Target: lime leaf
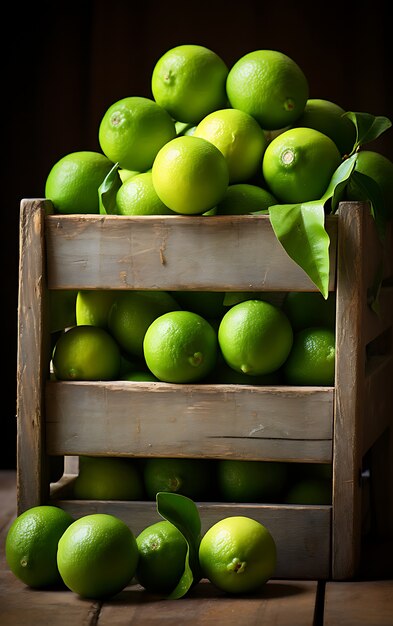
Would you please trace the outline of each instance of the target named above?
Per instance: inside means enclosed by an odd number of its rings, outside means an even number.
[[[343,114],[352,121],[356,129],[356,141],[351,153],[352,154],[361,146],[378,138],[385,131],[393,125],[390,119],[384,116],[373,116],[372,114],[359,112],[352,112],[350,111]]]
[[[166,597],[169,599],[178,599],[182,597],[187,593],[194,583],[194,574],[189,562],[190,548],[188,544],[185,560],[185,568],[183,573],[177,585],[173,591]]]
[[[357,153],[344,160],[334,172],[325,193],[320,200],[304,202],[300,204],[280,205],[274,205],[269,208],[270,219],[276,236],[290,257],[304,270],[326,299],[328,297],[329,271],[330,266],[329,253],[330,240],[325,228],[325,221],[326,207],[330,201],[330,212],[334,214],[344,193],[347,184],[352,176],[357,158]]]
[[[337,210],[339,203],[343,197],[346,186],[352,176],[356,164],[357,154],[355,154],[344,160],[338,167],[333,174],[329,184],[321,200],[326,206],[327,202],[331,200],[331,207],[330,212],[333,213]]]
[[[117,214],[116,201],[116,195],[118,190],[122,184],[118,171],[120,165],[116,163],[109,172],[98,189],[100,214]]]
[[[325,216],[324,203],[320,201],[313,201],[300,204],[274,205],[269,208],[271,223],[276,236],[288,254],[307,274],[321,292],[326,300],[328,296],[329,272],[329,248],[330,240],[325,228]]]
[[[169,492],[158,492],[156,495],[157,511],[162,517],[172,523],[183,535],[188,545],[187,555],[186,555],[184,572],[176,587],[168,597],[174,599],[182,597],[190,588],[194,582],[198,582],[201,578],[198,553],[201,536],[201,522],[199,512],[195,503],[189,498],[180,494]]]
[[[360,198],[367,198],[370,204],[371,209],[371,213],[375,221],[376,226],[380,239],[383,240],[386,233],[386,221],[383,216],[384,212],[384,201],[381,189],[380,188],[376,181],[367,175],[360,172],[354,171],[351,177],[351,183],[354,195],[358,192]]]

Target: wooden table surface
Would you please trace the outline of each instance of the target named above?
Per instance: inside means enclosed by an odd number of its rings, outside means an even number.
[[[242,597],[231,597],[217,590],[207,581],[200,582],[186,597],[171,601],[148,594],[138,585],[130,585],[110,601],[96,602],[81,599],[71,591],[60,589],[45,591],[29,589],[9,571],[4,555],[4,542],[9,527],[16,514],[16,478],[14,470],[0,471],[0,626],[144,626],[168,624],[206,626],[211,624],[229,626],[242,624],[246,626],[260,625],[279,626],[393,626],[393,569],[392,544],[380,543],[365,551],[362,569],[358,579],[348,582],[335,582],[280,580],[270,580],[260,593]]]

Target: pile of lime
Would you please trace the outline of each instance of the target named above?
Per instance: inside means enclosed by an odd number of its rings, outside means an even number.
[[[289,292],[284,294],[281,303],[270,301],[267,293],[181,292],[127,290],[123,291],[79,290],[66,300],[62,291],[51,291],[52,327],[57,329],[53,333],[52,378],[56,380],[75,380],[100,381],[117,380],[146,382],[269,385],[279,384],[333,386],[335,373],[335,295],[333,291],[326,300],[319,292]],[[56,308],[57,297],[61,300]]]
[[[294,59],[277,50],[254,50],[239,58],[230,68],[215,51],[200,45],[179,45],[166,51],[155,63],[150,75],[151,97],[131,95],[113,103],[102,115],[97,132],[101,152],[81,151],[65,155],[53,165],[46,179],[45,196],[51,200],[56,213],[108,213],[124,215],[180,214],[187,215],[235,214],[267,212],[272,205],[313,201],[322,198],[334,174],[342,163],[352,155],[356,155],[355,173],[346,185],[344,198],[375,201],[375,194],[369,190],[375,185],[379,188],[378,210],[390,218],[393,213],[393,162],[381,153],[364,149],[364,145],[392,125],[387,118],[346,112],[337,102],[309,96],[311,89],[306,75]],[[371,185],[365,184],[365,176],[372,179]]]

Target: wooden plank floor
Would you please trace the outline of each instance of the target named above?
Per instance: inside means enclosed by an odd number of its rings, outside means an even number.
[[[83,600],[68,590],[62,589],[40,591],[29,589],[10,572],[5,559],[4,544],[7,531],[15,516],[16,504],[15,471],[2,471],[0,477],[0,626],[119,626],[141,626],[178,624],[201,626],[214,625],[237,626],[241,623],[247,626],[266,624],[281,626],[393,626],[393,577],[380,576],[371,557],[366,559],[371,565],[372,577],[349,582],[334,582],[271,580],[260,593],[244,597],[231,597],[217,590],[207,581],[202,581],[185,598],[170,601],[148,594],[138,585],[131,585],[106,603]]]

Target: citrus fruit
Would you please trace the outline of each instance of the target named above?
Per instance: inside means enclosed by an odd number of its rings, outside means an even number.
[[[30,587],[39,588],[56,585],[62,582],[57,565],[56,557],[59,539],[70,524],[74,521],[71,515],[58,507],[46,505],[40,505],[29,509],[20,514],[12,523],[7,533],[5,545],[5,553],[8,566],[16,577]]]
[[[279,462],[226,459],[220,459],[217,463],[217,483],[219,492],[223,500],[230,502],[278,502],[287,480],[287,466],[283,463]]]
[[[73,496],[78,499],[97,500],[139,500],[143,499],[143,485],[141,473],[132,459],[116,457],[99,457],[79,456],[79,473],[73,484]]]
[[[128,291],[119,292],[110,310],[108,321],[110,332],[123,350],[132,355],[143,358],[143,340],[146,332],[150,324],[158,317],[163,314],[180,308],[177,302],[168,292],[162,291],[152,291],[126,290]]]
[[[135,537],[130,529],[121,519],[109,514],[98,513],[83,516],[72,523],[63,534],[58,545],[57,562],[59,571],[66,586],[75,593],[84,598],[101,599],[110,597],[120,592],[131,580],[135,574],[139,556]]]
[[[52,333],[66,329],[76,324],[76,309],[77,290],[49,290],[49,306],[50,332]]]
[[[343,156],[351,152],[356,140],[356,130],[354,124],[345,115],[345,110],[337,104],[331,101],[323,99],[308,99],[303,112],[300,117],[296,120],[294,126],[312,128],[321,132],[332,139]]]
[[[236,371],[223,360],[221,360],[206,381],[213,384],[226,384],[249,385],[276,385],[281,383],[280,369],[270,373],[253,376]]]
[[[264,132],[256,120],[249,114],[238,109],[227,108],[215,111],[209,114],[200,121],[194,132],[194,137],[201,137],[211,142],[222,152],[227,161],[229,173],[229,182],[233,183],[246,181],[258,173],[261,167],[263,154],[267,145],[267,141]]]
[[[258,211],[266,211],[269,207],[278,203],[275,197],[267,190],[257,185],[246,183],[239,183],[229,185],[223,198],[217,206],[217,215],[232,215],[249,214]]]
[[[313,326],[325,326],[334,330],[335,326],[336,306],[335,292],[330,292],[326,300],[320,292],[288,292],[285,296],[282,307],[288,317],[294,331]]]
[[[51,200],[54,206],[55,212],[63,214],[74,214],[78,213],[87,214],[99,213],[99,198],[98,189],[113,166],[113,162],[103,154],[92,151],[79,151],[65,155],[53,165],[46,179],[45,186],[45,197]]]
[[[277,555],[275,542],[269,530],[261,523],[251,518],[243,516],[235,516],[222,519],[209,528],[202,538],[199,549],[199,559],[203,575],[218,588],[230,594],[250,593],[259,589],[273,576],[276,567]]]
[[[191,135],[195,132],[196,125],[192,123],[176,121],[175,124],[177,135]]]
[[[281,52],[273,50],[256,50],[246,54],[236,61],[229,71],[226,84],[227,95],[231,106],[244,111],[253,116],[259,123],[262,128],[268,130],[281,129],[293,123],[303,112],[309,93],[308,81],[302,70],[294,60]]]
[[[156,382],[159,380],[149,371],[143,371],[137,370],[139,371],[131,371],[121,376],[121,380],[140,382]]]
[[[120,350],[114,339],[108,333],[105,329],[87,325],[72,327],[60,336],[56,343],[52,356],[53,369],[56,379],[61,380],[112,380],[117,378],[120,370]]]
[[[227,100],[225,87],[228,69],[223,60],[213,51],[201,45],[186,45],[177,46],[166,51],[158,60],[153,69],[151,80],[151,87],[153,96],[156,102],[169,112],[173,119],[183,122],[197,123],[209,113],[226,105]]]
[[[177,493],[195,500],[206,499],[211,487],[211,467],[209,462],[204,459],[192,458],[146,458],[145,461],[143,471],[145,490],[147,495],[150,500],[155,500],[157,492],[168,492]]]
[[[152,169],[153,184],[158,195],[164,204],[177,213],[184,214],[198,214],[203,213],[214,207],[223,197],[227,188],[229,179],[228,166],[225,158],[218,148],[208,141],[200,137],[190,136],[180,136],[165,144],[158,153],[154,161]]]
[[[150,168],[159,149],[167,142],[176,136],[175,124],[168,112],[160,106],[153,99],[137,96],[130,96],[122,99],[112,104],[107,110],[103,116],[99,126],[99,141],[101,149],[108,158],[114,163],[118,163],[121,168],[133,171],[144,172]]]
[[[119,176],[122,183],[124,182],[131,177],[140,173],[140,172],[134,170],[130,170],[122,168],[119,168],[118,171]]]
[[[293,484],[286,495],[285,502],[289,504],[318,505],[330,505],[332,500],[332,486],[330,480],[322,478],[304,478]]]
[[[263,176],[270,191],[283,203],[298,203],[320,199],[326,190],[333,174],[341,162],[341,154],[332,139],[319,131],[309,128],[292,128],[279,135],[268,144],[264,154],[262,166]]]
[[[195,312],[182,310],[169,312],[155,319],[147,329],[143,342],[144,357],[147,365],[151,372],[160,380],[164,382],[179,383],[196,382],[207,376],[215,366],[218,348],[217,343],[217,335],[210,323]]]
[[[116,290],[79,290],[76,299],[76,325],[89,325],[99,327],[106,329],[108,326],[108,317],[110,309],[117,294]]]
[[[220,318],[227,309],[224,307],[223,302],[225,296],[225,292],[197,291],[180,291],[172,292],[174,297],[182,308],[197,313],[207,319],[211,319]]]
[[[357,155],[357,158],[354,170],[356,173],[368,176],[378,185],[381,193],[383,204],[381,214],[383,218],[390,219],[393,217],[393,162],[381,153],[369,150],[360,150]],[[349,182],[346,188],[347,196],[349,200],[367,201],[369,198],[367,192],[359,187],[354,178],[350,178]]]
[[[293,335],[292,329],[287,317],[279,307],[262,300],[247,300],[233,306],[224,315],[219,326],[218,335],[219,345],[223,356],[228,365],[235,370],[252,376],[271,373],[280,368],[287,358],[292,347]]]
[[[334,331],[328,328],[316,327],[309,327],[295,333],[292,349],[283,367],[283,373],[288,384],[299,385],[313,385],[330,386],[334,385],[335,363],[335,336]]]
[[[173,524],[166,520],[162,520],[145,528],[136,538],[139,554],[139,558],[136,573],[136,580],[150,593],[169,594],[176,586],[184,571],[187,548],[187,543],[183,535]]]
[[[121,186],[117,192],[116,199],[117,213],[121,215],[157,215],[174,214],[161,200],[158,196],[153,185],[152,176],[151,171],[129,177]]]

